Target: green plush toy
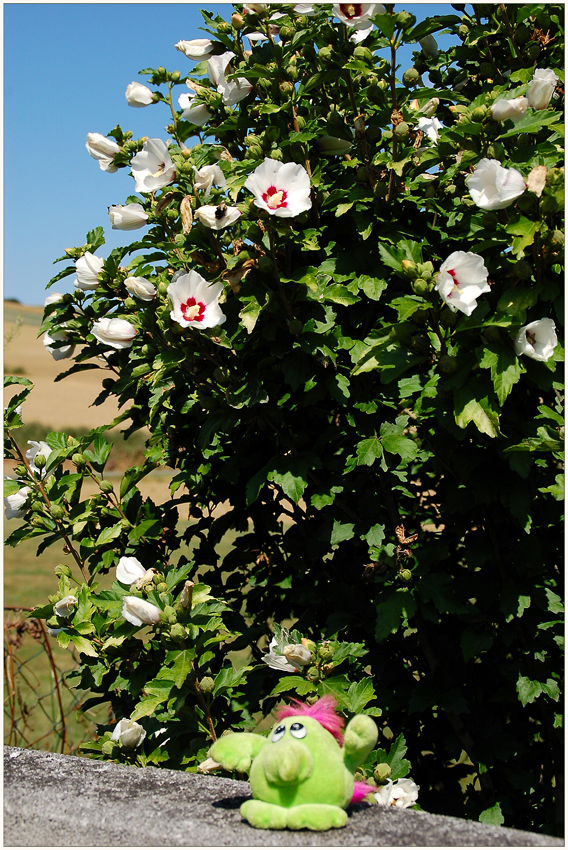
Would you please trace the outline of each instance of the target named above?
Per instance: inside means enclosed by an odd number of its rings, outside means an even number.
[[[311,706],[297,702],[278,711],[278,721],[267,738],[251,733],[236,733],[222,737],[210,748],[209,755],[225,769],[246,772],[250,769],[250,782],[253,799],[245,801],[240,808],[240,813],[253,827],[268,829],[308,829],[321,831],[345,826],[347,818],[346,808],[350,802],[357,802],[375,788],[354,781],[354,772],[375,746],[378,736],[376,723],[368,715],[357,715],[348,723],[344,737],[341,731],[345,721],[335,712],[335,699],[326,695]]]

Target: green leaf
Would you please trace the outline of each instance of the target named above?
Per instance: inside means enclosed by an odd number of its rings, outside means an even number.
[[[387,284],[385,280],[374,278],[367,275],[363,275],[358,278],[357,282],[359,289],[363,290],[366,296],[372,300],[377,301],[380,299],[382,293],[387,288]]]
[[[412,460],[418,452],[418,448],[415,442],[408,437],[392,434],[381,437],[383,447],[386,452],[399,454],[402,460]]]
[[[95,547],[103,546],[109,543],[120,535],[123,530],[122,526],[119,522],[113,526],[109,527],[103,529],[97,538],[95,542]]]
[[[330,542],[332,546],[350,539],[354,536],[354,523],[342,523],[335,518],[331,536]]]
[[[373,464],[376,459],[381,457],[383,453],[383,447],[380,439],[375,436],[361,441],[357,446],[358,465],[365,465],[369,466]]]
[[[410,769],[410,762],[404,758],[407,751],[407,747],[404,735],[400,734],[391,746],[385,761],[391,768],[391,773],[390,780],[395,781],[399,778],[404,778],[408,773]]]
[[[349,710],[356,714],[360,713],[366,706],[366,704],[377,697],[373,685],[373,680],[370,678],[365,678],[358,682],[353,682],[350,686],[346,696],[346,701],[349,700]]]
[[[168,696],[161,696],[153,695],[142,699],[131,714],[129,719],[137,720],[143,717],[152,715],[158,706],[167,700]]]
[[[524,317],[526,310],[535,305],[538,299],[538,293],[535,288],[530,288],[516,287],[513,289],[506,290],[499,300],[496,308],[498,312],[503,312],[513,316]]]
[[[470,422],[474,423],[480,432],[485,434],[492,438],[502,436],[499,425],[499,417],[497,412],[492,409],[485,393],[476,383],[470,381],[464,386],[454,391],[454,413],[456,424],[461,428],[465,429]],[[476,397],[479,393],[480,398]]]
[[[510,129],[499,136],[500,139],[507,138],[523,133],[537,133],[545,126],[555,123],[558,119],[558,113],[554,110],[535,110],[531,109]]]
[[[98,652],[90,641],[80,635],[71,634],[69,635],[71,643],[73,642],[80,654],[92,657],[98,657]]]
[[[504,817],[502,813],[500,802],[497,802],[491,807],[484,810],[479,816],[478,820],[482,823],[498,826],[501,826],[504,822]]]
[[[256,299],[251,299],[240,312],[239,316],[245,328],[249,334],[252,332],[261,313],[265,305],[260,304]]]
[[[533,243],[536,234],[540,229],[541,224],[540,221],[533,221],[519,214],[509,222],[506,227],[506,232],[514,236],[512,244],[512,251],[517,256],[523,253],[525,248]]]
[[[557,702],[559,701],[560,697],[560,689],[558,684],[553,678],[548,678],[546,682],[541,684],[542,690],[548,697]]]
[[[527,677],[519,677],[516,687],[517,692],[522,705],[524,707],[529,703],[534,702],[542,692],[542,685],[537,681],[532,681]]]
[[[416,602],[412,594],[401,589],[395,591],[385,600],[376,605],[377,616],[375,630],[375,638],[377,642],[384,640],[392,633],[396,632],[400,626],[403,616],[407,619],[411,618],[417,610]]]
[[[302,695],[313,692],[317,690],[317,686],[313,683],[302,677],[294,675],[286,675],[281,678],[271,691],[271,695],[276,695],[293,690]]]
[[[500,405],[502,406],[514,386],[520,379],[522,372],[522,366],[513,349],[503,345],[494,344],[486,347],[479,363],[480,368],[490,368],[492,382]]]
[[[297,504],[302,497],[308,483],[302,475],[296,475],[289,471],[282,473],[274,471],[268,475],[268,479],[279,485],[287,497]]]
[[[178,688],[182,687],[192,668],[192,663],[196,653],[194,649],[186,649],[184,650],[168,652],[166,659],[168,666],[164,672],[172,678],[174,685]],[[169,666],[173,660],[172,667]]]
[[[225,691],[240,684],[245,679],[247,674],[253,667],[247,666],[237,670],[232,667],[223,667],[215,677],[215,684],[213,692],[213,695],[216,696]]]

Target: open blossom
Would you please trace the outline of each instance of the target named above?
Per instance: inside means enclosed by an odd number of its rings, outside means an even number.
[[[124,282],[125,287],[131,295],[147,302],[151,301],[155,298],[156,292],[156,287],[150,282],[144,278],[140,277],[127,277]]]
[[[181,119],[197,126],[203,126],[210,120],[213,114],[204,104],[200,102],[194,103],[196,96],[195,92],[179,94],[178,103],[182,110]]]
[[[229,51],[217,56],[212,56],[207,62],[208,76],[212,83],[216,86],[217,92],[222,94],[223,103],[228,106],[234,105],[247,96],[252,89],[252,85],[246,78],[240,77],[230,81],[226,81],[226,74],[231,73],[231,68],[230,63],[235,54]]]
[[[99,133],[87,133],[87,137],[86,148],[90,156],[97,160],[101,169],[107,172],[112,173],[117,171],[117,166],[113,165],[112,161],[115,154],[120,152],[120,147],[114,140],[106,137]]]
[[[91,332],[97,340],[115,349],[125,349],[131,346],[137,332],[135,327],[131,323],[126,320],[118,318],[103,318],[96,321],[91,328]]]
[[[114,729],[110,740],[117,741],[125,747],[129,749],[134,749],[141,745],[147,734],[143,727],[135,721],[125,718],[119,721]]]
[[[209,39],[205,39],[182,40],[175,44],[175,48],[182,53],[189,59],[195,61],[199,61],[210,56],[214,49],[214,43]]]
[[[437,143],[439,136],[439,132],[442,127],[441,122],[434,116],[430,117],[420,117],[418,121],[418,129],[423,132],[425,136],[435,144]]]
[[[24,516],[26,510],[25,506],[32,489],[26,486],[21,488],[15,493],[4,497],[5,516],[6,520],[14,519],[18,519]],[[10,480],[9,476],[5,476],[5,480]]]
[[[199,169],[195,168],[194,189],[204,191],[204,197],[206,200],[209,196],[213,185],[222,188],[226,185],[226,179],[221,168],[217,165],[206,165]]]
[[[133,625],[137,626],[148,625],[153,625],[160,621],[160,609],[155,605],[147,601],[135,596],[124,596],[123,600],[122,617]]]
[[[451,254],[440,267],[440,271],[437,277],[436,288],[445,302],[452,311],[459,310],[469,316],[477,306],[477,297],[482,294],[491,291],[487,281],[488,273],[482,257],[472,252],[455,251]]]
[[[306,169],[302,166],[292,162],[284,163],[267,157],[263,163],[250,174],[243,185],[255,195],[255,205],[274,215],[281,217],[291,217],[311,208],[312,204],[310,196],[310,179]]]
[[[36,475],[41,475],[43,478],[45,474],[45,468],[40,469],[34,463],[36,456],[41,455],[46,461],[51,452],[51,449],[45,441],[27,441],[31,448],[27,450],[26,455],[31,471]]]
[[[491,114],[494,120],[499,121],[504,121],[509,119],[515,122],[524,116],[528,107],[528,100],[525,96],[509,99],[499,99],[491,106]]]
[[[370,33],[373,27],[372,22],[368,19],[377,14],[384,14],[386,10],[383,4],[349,3],[345,4],[333,4],[333,15],[339,19],[346,25],[352,27],[355,31],[350,37],[350,41],[358,43],[364,40]]]
[[[127,231],[138,229],[146,225],[148,219],[148,215],[141,204],[131,203],[123,206],[119,205],[112,205],[109,209],[109,216],[111,221],[112,229]]]
[[[172,280],[167,289],[168,294],[172,302],[173,308],[170,314],[172,320],[184,327],[194,327],[201,329],[216,327],[224,323],[226,318],[218,303],[218,299],[223,289],[222,283],[210,284],[198,273],[193,270]]]
[[[195,218],[206,226],[212,229],[217,230],[230,226],[235,223],[241,215],[237,207],[227,206],[224,203],[217,206],[213,205],[205,205],[199,208],[195,212]]]
[[[559,82],[557,75],[551,69],[543,69],[537,68],[531,81],[528,86],[526,94],[528,105],[537,110],[542,110],[547,107],[554,93],[556,86]]]
[[[83,256],[76,260],[75,264],[76,268],[76,277],[74,283],[76,287],[84,291],[98,288],[98,282],[97,276],[103,269],[104,263],[104,259],[96,256],[90,252],[87,251]]]
[[[387,780],[387,784],[381,787],[374,795],[380,806],[392,806],[398,808],[406,808],[415,804],[418,798],[419,786],[412,780],[408,778],[400,778],[395,781]]]
[[[43,343],[47,351],[51,354],[55,361],[66,359],[72,357],[75,349],[74,345],[70,343],[59,347],[54,347],[54,343],[59,342],[65,342],[68,338],[68,332],[61,330],[52,330],[44,334],[43,339]],[[64,323],[61,327],[65,327]]]
[[[77,598],[73,595],[67,595],[54,604],[54,612],[57,616],[66,618],[72,614],[78,602]]]
[[[145,576],[146,570],[137,558],[124,556],[119,560],[116,570],[116,577],[118,581],[129,586]]]
[[[62,302],[64,296],[62,293],[54,292],[45,298],[44,307],[54,303]]]
[[[154,100],[154,93],[146,86],[138,82],[131,82],[127,87],[125,95],[129,106],[136,108],[141,108],[151,104]]]
[[[276,637],[273,637],[269,645],[269,650],[262,658],[263,662],[273,669],[280,670],[286,672],[296,672],[300,670],[311,663],[311,654],[309,650],[301,644],[284,646],[283,654],[276,653],[274,650],[278,647],[279,643]]]
[[[469,192],[476,205],[482,209],[491,210],[503,209],[508,206],[525,192],[526,184],[522,174],[514,168],[504,168],[498,160],[483,158],[473,172],[465,179]]]
[[[144,143],[142,151],[138,152],[131,160],[131,169],[136,182],[135,191],[146,193],[152,192],[169,184],[175,179],[175,166],[168,152],[166,143],[159,139],[147,139]]]
[[[540,361],[547,361],[553,356],[555,348],[557,344],[557,337],[555,331],[555,324],[553,320],[549,318],[543,318],[530,323],[520,329],[514,341],[515,350],[518,356],[525,355],[533,359]]]

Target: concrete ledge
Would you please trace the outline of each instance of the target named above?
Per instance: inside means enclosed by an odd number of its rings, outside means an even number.
[[[248,783],[227,779],[152,768],[143,769],[39,751],[4,747],[4,847],[11,847],[278,847],[313,846],[321,847],[482,846],[565,846],[556,838],[410,810],[388,809],[362,804],[351,807],[348,826],[323,833],[255,830],[242,820],[238,810],[242,801],[251,795]]]

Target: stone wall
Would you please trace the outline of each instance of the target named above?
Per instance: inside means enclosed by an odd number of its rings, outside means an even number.
[[[152,768],[144,769],[38,751],[5,747],[4,766],[4,847],[11,847],[278,847],[314,846],[342,847],[517,846],[564,846],[560,839],[406,809],[389,809],[361,804],[352,807],[346,828],[321,833],[255,830],[240,818],[239,805],[251,794],[248,783],[223,778]]]

